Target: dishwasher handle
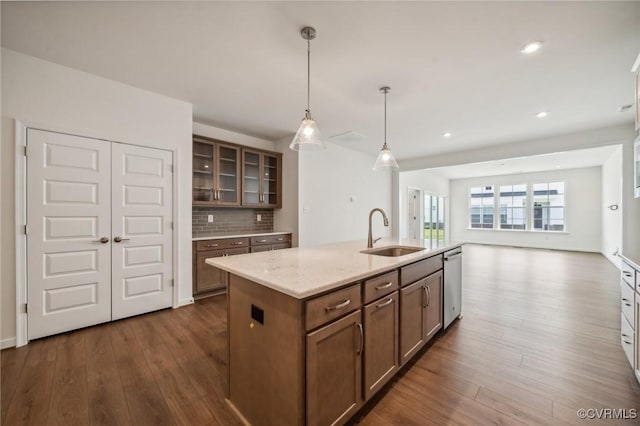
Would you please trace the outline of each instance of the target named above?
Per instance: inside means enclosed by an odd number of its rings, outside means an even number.
[[[448,261],[458,257],[462,256],[462,251],[457,251],[457,252],[445,254],[444,259],[444,261]]]

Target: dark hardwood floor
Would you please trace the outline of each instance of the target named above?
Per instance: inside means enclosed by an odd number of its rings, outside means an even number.
[[[604,257],[596,254],[466,245],[464,265],[464,317],[423,351],[352,420],[363,425],[484,425],[640,424],[640,420],[580,420],[575,413],[579,408],[637,409],[640,416],[640,389],[625,358],[619,340],[620,316],[618,272]],[[162,311],[34,341],[25,347],[1,351],[1,421],[3,425],[81,425],[90,424],[119,425],[240,425],[223,400],[226,372],[226,298],[214,297],[180,309]]]

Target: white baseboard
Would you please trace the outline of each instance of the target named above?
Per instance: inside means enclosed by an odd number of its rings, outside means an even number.
[[[8,339],[5,339],[0,341],[0,349],[4,349],[17,346],[16,345],[16,338],[12,338]]]
[[[189,297],[191,298],[183,299],[179,300],[178,308],[179,307],[186,306],[194,303],[194,299],[193,297]]]

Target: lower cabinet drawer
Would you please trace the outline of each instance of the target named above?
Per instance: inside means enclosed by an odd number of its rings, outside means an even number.
[[[352,311],[360,308],[361,304],[360,289],[360,285],[356,284],[347,288],[330,293],[311,300],[307,301],[305,305],[306,315],[306,331],[311,330],[334,319],[338,318]]]
[[[624,315],[629,323],[633,326],[635,323],[634,313],[635,299],[635,293],[634,289],[630,287],[626,281],[621,279],[620,283],[621,291],[621,311]]]
[[[635,337],[633,329],[627,320],[624,314],[621,314],[621,344],[628,360],[633,369],[634,367],[634,359]]]
[[[401,286],[405,286],[425,277],[443,268],[443,255],[438,255],[407,265],[402,267],[400,272]]]

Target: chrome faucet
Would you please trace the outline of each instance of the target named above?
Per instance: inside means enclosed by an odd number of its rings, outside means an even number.
[[[373,208],[375,209],[372,209],[369,215],[368,237],[367,248],[373,248],[373,243],[381,238],[376,238],[375,241],[373,240],[372,233],[372,218],[373,214],[377,211],[381,213],[383,218],[384,226],[387,227],[389,226],[389,221],[386,214],[383,209],[377,208]]]

